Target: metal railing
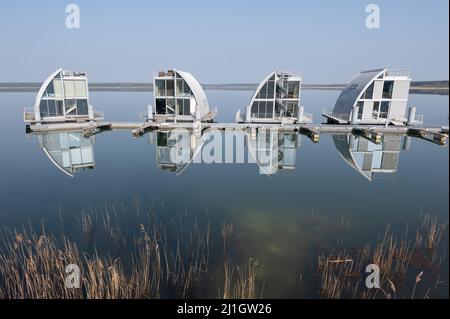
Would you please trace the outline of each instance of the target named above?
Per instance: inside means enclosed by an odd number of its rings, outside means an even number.
[[[32,122],[36,120],[34,108],[24,108],[23,116],[24,122]]]
[[[147,121],[148,119],[148,110],[142,110],[144,111],[140,111],[139,114],[139,119],[143,121]]]
[[[93,110],[94,114],[94,118],[97,119],[102,119],[103,121],[104,117],[104,113],[103,111],[95,110],[95,109]]]
[[[422,114],[416,114],[414,120],[415,124],[423,124],[424,119],[424,115]]]
[[[311,113],[304,112],[303,115],[303,121],[301,122],[308,123],[312,123],[313,121],[313,114]]]
[[[410,77],[411,75],[409,70],[395,69],[391,69],[393,70],[387,70],[386,73],[386,77]]]

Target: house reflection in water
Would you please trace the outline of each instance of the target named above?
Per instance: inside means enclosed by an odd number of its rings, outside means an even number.
[[[259,167],[259,173],[265,175],[275,175],[279,170],[290,171],[295,170],[296,166],[296,159],[297,149],[300,144],[300,136],[296,133],[290,133],[267,130],[258,130],[257,132],[247,133],[247,139],[249,152]]]
[[[53,164],[61,171],[70,177],[82,170],[87,169],[93,169],[95,166],[94,151],[95,137],[86,138],[82,136],[82,131],[77,131],[75,132],[51,132],[38,135],[38,140],[40,145],[44,152]]]
[[[150,144],[156,145],[156,164],[163,170],[165,170],[179,174],[190,164],[196,151],[200,150],[201,140],[201,136],[197,136],[191,132],[183,130],[168,130],[166,131],[158,131],[150,134]]]
[[[289,133],[267,130],[250,130],[243,132],[228,132],[231,136],[226,136],[227,132],[221,132],[223,142],[225,143],[225,139],[230,138],[236,134],[242,134],[242,144],[237,142],[233,144],[233,151],[237,158],[237,154],[243,151],[248,153],[247,159],[249,163],[256,163],[259,167],[260,174],[267,175],[275,175],[279,170],[290,171],[296,169],[296,153],[300,143],[300,136],[296,133]],[[181,174],[191,162],[202,163],[202,153],[203,148],[209,140],[209,136],[206,132],[201,136],[189,131],[167,130],[154,132],[150,134],[150,144],[156,145],[156,163],[163,170]],[[247,150],[237,150],[241,145]],[[226,150],[222,148],[222,153]]]
[[[346,135],[333,135],[333,141],[338,151],[344,160],[359,173],[370,181],[375,175],[388,174],[393,174],[397,172],[400,150],[402,147],[403,135],[383,135],[382,141],[380,144],[376,144],[363,137],[350,134]]]

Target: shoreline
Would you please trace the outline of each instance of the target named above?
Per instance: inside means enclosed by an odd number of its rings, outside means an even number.
[[[153,87],[152,83],[130,83],[114,82],[106,83],[99,82],[95,83],[90,83],[89,86],[90,91],[95,92],[153,92]],[[410,94],[448,95],[449,95],[449,88],[448,81],[412,81],[410,89]],[[9,92],[37,92],[42,84],[36,82],[24,83],[12,83],[0,83],[0,92],[8,93]],[[257,88],[257,84],[250,83],[244,84],[203,84],[204,90],[238,91],[253,91]],[[302,84],[302,90],[321,91],[341,91],[345,86],[345,84]]]

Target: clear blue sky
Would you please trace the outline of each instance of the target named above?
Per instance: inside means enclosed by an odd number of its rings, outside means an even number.
[[[240,82],[257,82],[275,68],[301,70],[306,83],[346,82],[359,70],[383,66],[410,69],[415,80],[437,80],[449,78],[449,0],[381,0],[361,1],[357,0],[271,1],[197,1],[193,0],[185,1],[92,1],[83,0],[63,1],[30,1],[16,0],[0,2],[0,82],[13,81],[41,81],[58,67],[87,71],[91,81],[151,81],[153,71],[166,68],[176,68],[188,70],[205,83]],[[81,11],[81,27],[78,31],[65,28],[65,6],[70,3],[79,4]],[[381,11],[381,28],[377,30],[365,28],[365,8],[370,3],[379,4]]]

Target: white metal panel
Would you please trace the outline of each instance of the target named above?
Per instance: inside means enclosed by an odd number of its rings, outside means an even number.
[[[74,81],[75,87],[75,96],[78,98],[86,98],[86,100],[88,95],[87,93],[87,89],[85,80],[76,80],[78,81]]]
[[[76,149],[71,149],[70,151],[70,155],[72,160],[72,164],[74,165],[78,165],[83,163],[82,160],[81,150],[78,148]]]
[[[410,85],[410,79],[406,79],[404,80],[397,80],[394,82],[393,95],[393,99],[408,99],[409,95]]]
[[[373,100],[379,100],[382,98],[382,94],[384,82],[383,80],[376,80],[374,83]]]
[[[62,165],[64,168],[68,168],[71,167],[71,157],[69,151],[65,150],[67,151],[62,151]]]
[[[389,119],[397,120],[401,121],[406,120],[407,102],[405,101],[392,101],[391,103],[389,115]]]
[[[364,104],[363,108],[362,119],[372,119],[373,112],[373,108],[374,102],[372,101],[365,101]]]
[[[372,164],[372,168],[377,168],[377,169],[381,168],[382,160],[383,156],[383,152],[381,151],[377,151],[373,153]]]
[[[81,152],[82,160],[84,164],[91,163],[93,163],[94,162],[93,149],[92,147],[83,147],[82,149],[81,147]]]
[[[62,83],[60,79],[57,79],[53,80],[54,89],[55,93],[55,97],[56,99],[60,99],[64,98]]]

